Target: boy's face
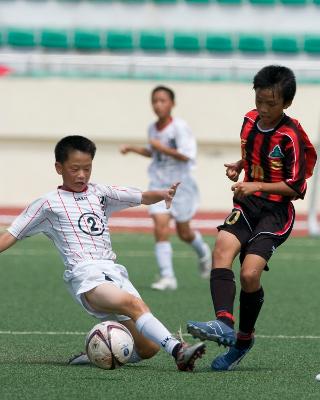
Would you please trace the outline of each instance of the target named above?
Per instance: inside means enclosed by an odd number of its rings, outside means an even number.
[[[68,159],[64,163],[56,162],[55,164],[56,170],[59,175],[62,175],[63,181],[63,187],[74,192],[80,192],[84,191],[90,178],[92,169],[92,158],[90,154],[82,152],[77,150],[74,150],[69,153]]]
[[[174,103],[167,92],[163,90],[159,90],[154,93],[152,97],[152,106],[155,113],[160,119],[165,118],[171,115],[171,111],[174,105]]]
[[[288,108],[291,104],[291,102],[285,104],[281,94],[277,88],[257,88],[255,91],[255,99],[256,107],[260,117],[260,126],[265,129],[272,128],[279,122],[282,116],[284,109]]]

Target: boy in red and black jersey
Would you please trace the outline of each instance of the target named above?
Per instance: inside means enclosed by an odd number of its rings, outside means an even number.
[[[219,231],[213,253],[213,265],[210,282],[211,294],[217,320],[205,322],[188,321],[187,329],[195,337],[211,340],[230,347],[228,351],[214,359],[211,366],[213,370],[232,370],[254,345],[254,327],[264,300],[264,293],[260,281],[263,270],[268,270],[267,263],[273,253],[289,236],[293,226],[295,214],[292,200],[304,198],[307,186],[306,181],[312,174],[317,156],[314,148],[305,132],[298,121],[286,115],[282,112],[291,105],[296,91],[296,83],[294,73],[286,67],[273,65],[262,68],[254,77],[253,86],[255,93],[256,109],[248,112],[245,116],[241,131],[241,160],[225,165],[227,177],[236,183],[231,187],[234,192],[234,208],[223,224],[218,227]],[[233,260],[240,254],[241,269],[240,276],[241,287],[240,304],[239,332],[235,336],[233,310],[236,288],[232,268]],[[237,183],[241,170],[244,170],[244,180]]]

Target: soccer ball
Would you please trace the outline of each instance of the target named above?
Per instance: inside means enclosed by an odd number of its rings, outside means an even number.
[[[114,321],[106,321],[95,325],[86,337],[86,352],[91,362],[95,365],[103,369],[114,369],[123,366],[130,358],[133,350],[134,342],[132,335],[126,327],[119,323]]]

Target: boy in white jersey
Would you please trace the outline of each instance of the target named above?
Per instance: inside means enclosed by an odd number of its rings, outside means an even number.
[[[155,247],[155,253],[160,272],[160,280],[152,284],[152,288],[157,290],[176,289],[177,284],[172,261],[172,249],[169,239],[169,223],[171,218],[175,218],[177,234],[184,241],[192,246],[198,256],[200,273],[203,278],[209,277],[211,268],[211,251],[208,245],[204,242],[200,233],[191,229],[190,222],[196,211],[199,198],[198,187],[191,173],[192,168],[195,163],[197,149],[195,139],[190,129],[184,120],[172,117],[171,112],[174,105],[175,97],[174,93],[169,87],[159,86],[152,90],[151,99],[153,109],[158,118],[156,122],[151,124],[148,131],[149,144],[145,147],[141,147],[129,145],[123,145],[120,150],[124,154],[133,152],[152,159],[148,172],[150,180],[149,190],[164,189],[172,182],[182,182],[169,210],[166,207],[164,201],[151,205],[149,211],[154,221]]]
[[[190,346],[174,338],[160,321],[153,316],[128,278],[126,268],[115,263],[116,256],[112,250],[107,219],[113,211],[143,204],[151,204],[164,200],[169,208],[178,184],[162,190],[141,192],[137,190],[89,183],[96,146],[90,140],[81,136],[67,136],[59,141],[55,148],[56,170],[62,177],[63,184],[54,191],[43,196],[35,201],[20,214],[4,234],[0,235],[0,253],[13,245],[20,239],[42,232],[53,241],[61,256],[65,266],[64,279],[73,297],[92,315],[102,320],[118,320],[129,329],[134,339],[135,348],[130,362],[135,362],[154,356],[161,347],[174,357],[179,370],[188,371],[193,370],[195,360],[204,353],[204,344]]]

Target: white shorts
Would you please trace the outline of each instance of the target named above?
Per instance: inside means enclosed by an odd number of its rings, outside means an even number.
[[[125,321],[130,319],[128,316],[111,313],[103,313],[93,310],[86,300],[84,294],[94,288],[106,282],[114,284],[119,288],[141,299],[141,296],[129,280],[128,273],[125,267],[110,260],[92,260],[92,261],[81,263],[74,267],[72,271],[67,269],[64,273],[63,278],[73,298],[84,307],[87,312],[92,315],[101,320]]]
[[[189,180],[184,181],[180,184],[178,188],[175,196],[172,202],[170,209],[166,209],[165,201],[161,201],[157,203],[153,204],[149,206],[149,214],[159,214],[164,213],[171,214],[174,219],[178,222],[186,222],[191,220],[195,213],[198,207],[199,201],[199,193],[197,185],[195,181],[191,178],[187,179]],[[152,190],[158,190],[166,189],[171,185],[159,185],[155,182],[151,182],[149,189]]]

